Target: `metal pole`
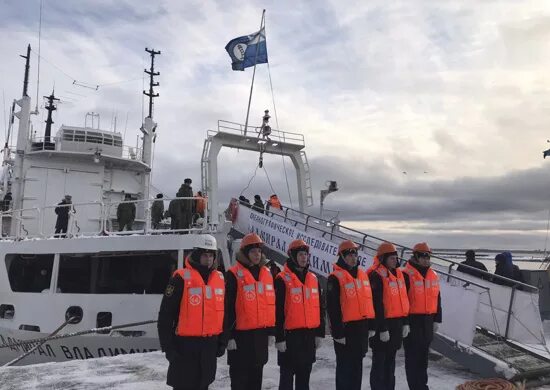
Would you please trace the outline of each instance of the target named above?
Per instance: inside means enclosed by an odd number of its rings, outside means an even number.
[[[504,337],[507,339],[508,339],[508,335],[509,331],[510,323],[512,312],[513,303],[515,295],[516,290],[516,286],[513,286],[512,289],[510,300],[509,308],[508,310],[507,317],[506,328]]]
[[[259,48],[259,44],[261,36],[262,29],[264,24],[265,12],[265,8],[262,13],[262,15],[258,39],[258,43],[256,48],[255,59],[254,65],[253,74],[250,91],[246,118],[245,125],[244,134],[246,137],[248,124],[249,119],[249,115],[253,90],[257,60]]]

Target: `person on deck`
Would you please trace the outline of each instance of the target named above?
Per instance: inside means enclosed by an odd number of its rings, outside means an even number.
[[[117,219],[119,231],[123,231],[126,227],[126,230],[131,231],[133,230],[133,223],[135,219],[136,213],[136,208],[135,203],[131,202],[131,194],[125,194],[124,203],[119,203],[117,210]]]
[[[263,214],[265,211],[264,205],[260,195],[255,195],[254,198],[254,204],[252,205],[252,209],[259,212]]]
[[[271,272],[265,265],[265,257],[263,253],[264,243],[256,233],[248,233],[241,241],[236,263],[226,274],[226,286],[224,332],[224,337],[227,342],[229,372],[232,390],[262,390],[263,368],[268,360],[268,345],[274,341],[275,313],[275,294]]]
[[[416,244],[413,248],[413,253],[411,258],[403,269],[403,273],[408,294],[409,304],[409,319],[410,333],[403,341],[405,356],[405,366],[407,382],[410,390],[429,390],[427,369],[429,348],[434,334],[442,321],[442,313],[439,280],[438,275],[432,270],[430,261],[432,250],[425,242]]]
[[[266,210],[273,209],[283,210],[282,209],[282,205],[277,195],[276,194],[272,194],[269,199],[266,206]]]
[[[480,262],[475,259],[475,250],[467,250],[465,253],[466,260],[464,261],[458,266],[457,271],[465,273],[476,277],[483,278],[487,279],[487,276],[480,272],[477,272],[476,269],[481,271],[488,272],[488,271],[484,264]],[[463,266],[464,265],[475,268],[473,269]]]
[[[204,218],[205,216],[206,207],[207,203],[207,197],[203,195],[202,191],[198,191],[196,195],[195,208],[195,215],[197,216],[197,220],[199,218]]]
[[[193,219],[193,215],[195,211],[195,203],[194,199],[179,199],[178,203],[181,209],[181,217],[178,221],[178,229],[190,229],[192,224]],[[177,193],[177,197],[188,198],[193,198],[194,196],[193,190],[191,185],[193,181],[189,178],[186,178]]]
[[[334,266],[334,270],[329,276],[327,282],[327,308],[336,357],[336,390],[360,390],[362,382],[363,361],[368,349],[368,339],[375,333],[369,331],[369,323],[375,316],[371,289],[368,277],[364,271],[359,268],[358,257],[358,247],[354,242],[348,240],[341,242],[338,248],[338,258]]]
[[[523,283],[524,279],[518,266],[513,264],[512,255],[508,250],[504,252],[499,254],[495,258],[496,266],[494,274]],[[495,283],[512,287],[515,283],[502,280],[495,277],[493,281]]]
[[[294,240],[289,244],[288,257],[283,271],[279,273],[275,281],[276,305],[276,348],[278,352],[278,363],[280,370],[279,390],[309,390],[309,383],[312,366],[316,359],[316,349],[319,347],[325,331],[324,314],[319,283],[316,276],[309,269],[309,246],[302,240]]]
[[[169,202],[169,206],[168,209],[165,214],[165,218],[170,217],[171,223],[170,229],[174,230],[179,229],[180,223],[181,218],[182,220],[182,216],[181,201],[178,199],[173,199]],[[178,196],[176,193],[176,197]]]
[[[55,227],[55,237],[59,237],[63,238],[67,236],[66,235],[68,228],[69,216],[72,210],[73,214],[76,211],[72,205],[72,199],[71,195],[66,195],[62,200],[57,206],[54,210],[57,216]]]
[[[216,257],[217,247],[215,237],[208,235],[201,235],[199,241],[185,261],[184,268],[175,271],[166,288],[161,304],[157,323],[160,345],[169,363],[167,378],[167,384],[177,390],[205,390],[215,379],[217,364],[217,357],[224,355],[225,347],[219,336],[223,330],[225,284],[223,274],[214,268],[214,261]]]
[[[384,242],[377,248],[377,257],[380,263],[370,274],[370,278],[376,319],[375,323],[376,335],[370,339],[370,345],[372,349],[372,362],[370,374],[370,385],[372,390],[395,390],[395,358],[397,351],[401,348],[402,340],[408,336],[410,329],[408,324],[409,304],[403,272],[398,267],[398,259],[397,250],[394,245],[388,242]]]
[[[160,226],[160,222],[162,221],[164,213],[164,206],[163,195],[164,194],[160,193],[156,195],[156,199],[153,203],[151,209],[151,216],[152,228],[157,230]]]

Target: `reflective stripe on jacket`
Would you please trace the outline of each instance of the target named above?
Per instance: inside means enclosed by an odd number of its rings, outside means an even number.
[[[345,322],[355,321],[375,317],[371,288],[367,274],[361,269],[357,269],[357,278],[354,279],[348,271],[335,264],[332,274],[338,279],[340,287],[340,303],[342,314],[342,321]]]
[[[179,316],[176,331],[176,335],[181,336],[210,336],[222,333],[223,326],[225,286],[223,274],[215,270],[210,273],[209,279],[206,285],[203,279],[199,272],[190,265],[188,259],[185,260],[186,267],[175,271],[173,275],[178,275],[184,280],[184,292],[181,299]]]
[[[408,297],[410,306],[409,313],[412,314],[433,314],[437,313],[438,301],[439,291],[440,293],[439,279],[435,271],[429,268],[424,278],[421,273],[408,262],[403,271],[407,273],[409,277],[410,284],[408,292]]]
[[[275,294],[272,275],[268,268],[264,266],[261,268],[258,281],[256,281],[248,269],[238,262],[228,270],[234,274],[237,281],[237,295],[235,304],[236,318],[236,324],[235,328],[238,330],[246,330],[263,328],[275,326]]]
[[[381,277],[383,284],[383,301],[385,318],[396,318],[409,316],[409,304],[406,287],[402,271],[398,267],[396,270],[396,275],[393,275],[384,265],[380,264],[376,269],[376,271]]]
[[[319,286],[317,278],[312,272],[307,272],[305,279],[305,283],[302,283],[295,273],[290,270],[286,264],[284,270],[276,276],[285,282],[286,289],[285,302],[285,314],[284,329],[289,330],[306,328],[311,329],[319,327],[320,323],[320,299]]]

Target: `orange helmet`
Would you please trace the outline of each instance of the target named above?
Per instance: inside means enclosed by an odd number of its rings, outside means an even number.
[[[294,240],[289,244],[288,251],[290,254],[290,251],[299,249],[303,249],[302,248],[308,251],[309,253],[309,246],[305,241],[301,240]]]
[[[338,248],[338,255],[341,255],[343,251],[355,249],[353,250],[358,250],[359,246],[352,241],[350,240],[346,240],[341,242]]]
[[[413,248],[413,252],[419,252],[428,253],[432,253],[432,251],[431,249],[426,242],[422,242],[415,244]]]
[[[397,252],[396,248],[392,243],[388,242],[384,242],[378,247],[377,251],[377,255],[376,256],[380,259],[386,254],[390,253]]]
[[[242,249],[248,246],[253,245],[263,246],[263,242],[261,238],[255,233],[250,233],[246,235],[245,235],[242,240],[240,244],[240,249]]]

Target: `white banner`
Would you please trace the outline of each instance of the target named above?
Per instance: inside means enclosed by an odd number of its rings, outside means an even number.
[[[254,232],[258,234],[270,249],[275,250],[286,255],[288,246],[293,240],[300,239],[304,240],[310,247],[310,269],[319,275],[327,277],[333,271],[333,264],[337,258],[337,252],[340,239],[335,237],[336,244],[315,234],[310,234],[295,227],[291,224],[275,220],[263,214],[243,206],[239,206],[237,219],[233,225],[239,232]],[[362,251],[358,251],[360,266],[366,269],[372,265],[373,257]]]

